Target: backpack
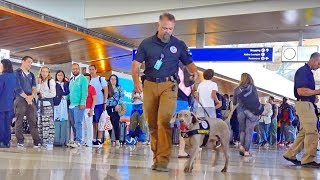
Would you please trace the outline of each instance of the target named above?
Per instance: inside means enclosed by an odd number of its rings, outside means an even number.
[[[222,102],[221,110],[227,110],[228,108],[228,104],[225,98],[225,97],[218,93],[220,97],[217,98]]]
[[[263,113],[264,109],[263,105],[260,103],[257,92],[255,86],[251,85],[247,85],[245,86],[239,87],[239,92],[237,95],[239,100],[242,102],[243,106],[254,114],[259,116],[260,115]]]
[[[284,113],[288,114],[288,117],[291,123],[295,118],[295,113],[294,108],[290,105],[283,105],[281,106],[280,107],[281,112],[279,112],[279,119],[282,120],[283,118]]]

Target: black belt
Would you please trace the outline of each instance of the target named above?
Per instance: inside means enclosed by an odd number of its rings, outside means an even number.
[[[309,99],[299,98],[298,97],[297,101],[301,101],[310,102],[312,103]]]
[[[166,77],[155,78],[147,77],[146,76],[146,80],[153,82],[160,83],[164,82],[171,81],[173,82],[177,80],[176,76],[174,75]]]

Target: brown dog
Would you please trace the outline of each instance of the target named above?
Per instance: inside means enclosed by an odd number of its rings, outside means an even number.
[[[209,124],[210,128],[208,144],[212,149],[216,151],[215,156],[213,163],[213,166],[215,166],[219,155],[219,152],[223,152],[225,159],[225,163],[224,167],[220,172],[227,172],[228,165],[229,161],[229,151],[230,129],[230,125],[229,125],[233,110],[232,110],[227,119],[224,122],[222,119],[214,118],[205,118]],[[188,127],[187,128],[186,132],[196,130],[200,128],[200,123],[203,121],[199,119],[191,112],[186,110],[182,110],[170,121],[173,122],[177,119],[183,124]],[[200,147],[203,142],[205,135],[203,134],[196,134],[189,137],[191,146],[190,155],[190,159],[186,163],[184,170],[186,172],[192,172],[194,160],[200,151]],[[234,109],[238,106],[236,105]]]

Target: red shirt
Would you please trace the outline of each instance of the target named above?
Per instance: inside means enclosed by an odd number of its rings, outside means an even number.
[[[93,96],[97,95],[96,94],[96,91],[94,87],[90,85],[88,87],[88,95],[86,101],[86,107],[87,109],[91,109],[92,108],[93,100]]]

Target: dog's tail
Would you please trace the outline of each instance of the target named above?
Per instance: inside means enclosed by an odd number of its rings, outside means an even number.
[[[238,103],[234,106],[233,107],[230,112],[228,116],[225,120],[225,121],[230,129],[230,121],[234,112],[238,106],[240,104]]]

